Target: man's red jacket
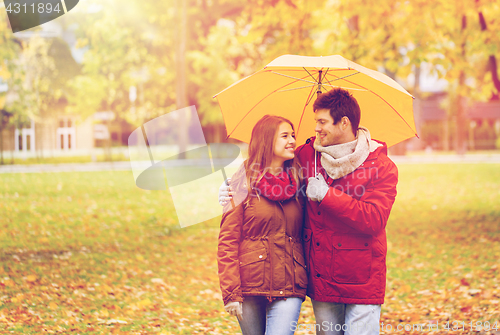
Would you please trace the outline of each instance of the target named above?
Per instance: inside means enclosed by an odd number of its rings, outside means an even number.
[[[322,173],[330,187],[324,199],[319,203],[308,199],[303,234],[304,248],[309,275],[308,294],[311,298],[318,301],[351,304],[383,304],[386,284],[386,264],[387,244],[385,227],[397,193],[398,171],[396,166],[387,156],[387,145],[379,141],[383,145],[370,154],[364,163],[353,172],[337,180],[332,180],[321,166],[321,153],[317,151],[317,172]],[[313,145],[315,136],[294,151],[302,165],[303,177],[308,178],[314,176],[315,152]]]

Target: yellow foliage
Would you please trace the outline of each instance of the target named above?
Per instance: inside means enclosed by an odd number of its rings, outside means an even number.
[[[37,280],[37,276],[35,275],[30,275],[26,277],[26,281],[31,283],[36,281]]]
[[[146,307],[152,304],[151,300],[146,298],[147,299],[144,299],[138,302],[137,305],[141,307]]]

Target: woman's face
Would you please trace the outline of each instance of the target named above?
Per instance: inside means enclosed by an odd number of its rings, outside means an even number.
[[[277,159],[283,161],[289,160],[294,158],[294,153],[296,145],[295,136],[294,132],[290,124],[286,122],[283,122],[278,126],[277,137],[274,144],[273,159]]]

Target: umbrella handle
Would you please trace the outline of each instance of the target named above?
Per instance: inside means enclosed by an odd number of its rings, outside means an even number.
[[[316,178],[317,174],[317,153],[315,148],[314,155],[314,171],[315,173],[314,175]]]

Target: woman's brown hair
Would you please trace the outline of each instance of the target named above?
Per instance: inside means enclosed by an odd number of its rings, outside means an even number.
[[[263,176],[262,172],[266,173],[269,169],[273,158],[274,143],[278,135],[278,128],[284,122],[288,123],[294,129],[292,122],[285,118],[280,116],[270,115],[265,115],[257,122],[252,131],[251,137],[248,149],[248,158],[238,170],[233,177],[231,181],[231,187],[234,191],[241,190],[246,179],[246,185],[249,195],[253,188],[260,180]],[[284,170],[288,172],[297,184],[298,190],[300,187],[300,179],[299,175],[300,167],[297,157],[284,162]],[[246,178],[243,178],[246,172]]]

